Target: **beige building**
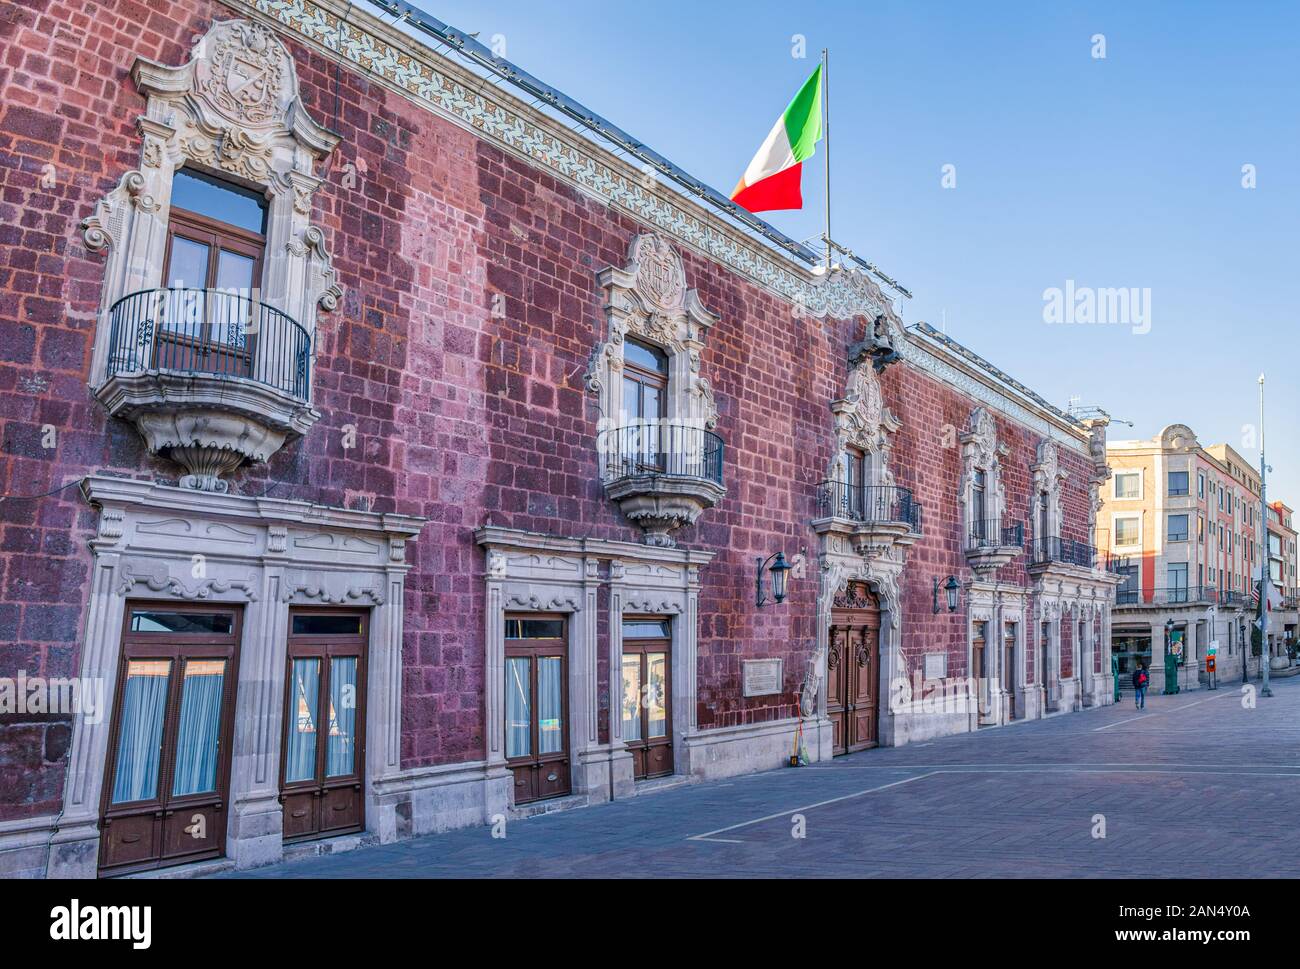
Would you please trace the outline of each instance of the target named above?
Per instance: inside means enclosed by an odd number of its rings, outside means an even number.
[[[1263,559],[1259,548],[1260,484],[1258,472],[1228,444],[1202,446],[1189,426],[1174,423],[1153,439],[1108,442],[1106,455],[1113,476],[1102,492],[1097,521],[1098,546],[1116,558],[1125,582],[1117,589],[1112,630],[1112,650],[1119,663],[1121,689],[1129,688],[1131,673],[1139,661],[1150,665],[1152,690],[1159,692],[1165,688],[1165,655],[1176,655],[1180,689],[1195,689],[1207,682],[1206,660],[1213,646],[1219,682],[1241,680],[1245,661],[1252,676],[1259,672],[1259,658],[1251,654],[1249,633],[1254,617],[1250,587]]]

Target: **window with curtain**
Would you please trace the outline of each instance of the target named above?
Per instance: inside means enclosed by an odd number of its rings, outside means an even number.
[[[311,780],[315,775],[317,743],[318,703],[320,676],[320,660],[316,658],[301,658],[293,660],[291,668],[291,705],[285,764],[285,781],[290,783]]]
[[[181,701],[173,775],[172,794],[177,797],[216,790],[222,706],[226,664],[224,660],[187,660],[184,664]]]
[[[116,804],[155,798],[157,794],[164,721],[172,662],[168,660],[133,660],[128,663],[123,694],[112,801]]]

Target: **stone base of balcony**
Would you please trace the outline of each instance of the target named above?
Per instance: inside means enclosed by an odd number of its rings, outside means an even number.
[[[167,457],[190,472],[181,478],[180,486],[204,491],[225,492],[229,486],[220,478],[245,462],[265,462],[288,441],[305,434],[321,416],[304,401],[258,382],[231,375],[150,371],[110,376],[95,392],[111,415],[134,423],[151,453]]]
[[[882,554],[895,547],[907,548],[919,539],[920,535],[912,531],[912,526],[905,522],[865,522],[842,516],[835,515],[814,520],[810,525],[818,535],[833,533],[842,536],[858,554],[869,556]]]
[[[645,544],[660,547],[676,547],[670,532],[694,523],[703,511],[714,506],[726,493],[725,487],[706,478],[691,476],[650,473],[622,477],[605,483],[605,492],[608,498],[618,504],[624,516],[645,531]]]
[[[966,559],[970,568],[978,575],[986,578],[1000,568],[1010,563],[1022,553],[1022,549],[1018,546],[987,546],[989,547],[968,548],[965,552]]]

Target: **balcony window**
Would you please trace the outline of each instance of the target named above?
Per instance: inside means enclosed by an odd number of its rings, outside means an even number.
[[[214,22],[187,63],[172,67],[139,58],[131,68],[130,79],[148,103],[137,126],[140,160],[81,222],[87,248],[106,253],[90,375],[95,395],[112,416],[133,422],[151,453],[169,458],[187,470],[179,486],[220,493],[229,489],[224,477],[245,462],[265,462],[284,444],[305,434],[320,416],[310,405],[310,362],[318,309],[333,310],[341,294],[324,233],[311,223],[313,196],[321,182],[317,169],[337,144],[338,136],[317,124],[301,104],[292,56],[271,29],[242,19]],[[232,95],[227,82],[246,81],[249,70],[258,77],[257,104]]]
[[[1168,518],[1167,540],[1171,542],[1185,542],[1188,538],[1188,515],[1184,514],[1170,515]]]
[[[1168,474],[1168,488],[1167,492],[1170,497],[1185,496],[1189,495],[1189,473],[1186,471],[1170,471]]]

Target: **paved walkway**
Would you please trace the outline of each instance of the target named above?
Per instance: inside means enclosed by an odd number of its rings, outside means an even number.
[[[1300,877],[1300,677],[1276,681],[1273,698],[1260,698],[1253,710],[1243,704],[1240,683],[1168,697],[1151,696],[1143,713],[1126,697],[1122,704],[903,747],[872,750],[801,769],[788,768],[722,781],[689,785],[615,803],[510,822],[505,839],[494,839],[486,826],[237,873],[237,877],[594,877],[647,876],[1078,877]],[[1105,817],[1105,838],[1094,837],[1097,814]],[[802,815],[804,838],[792,836]]]

